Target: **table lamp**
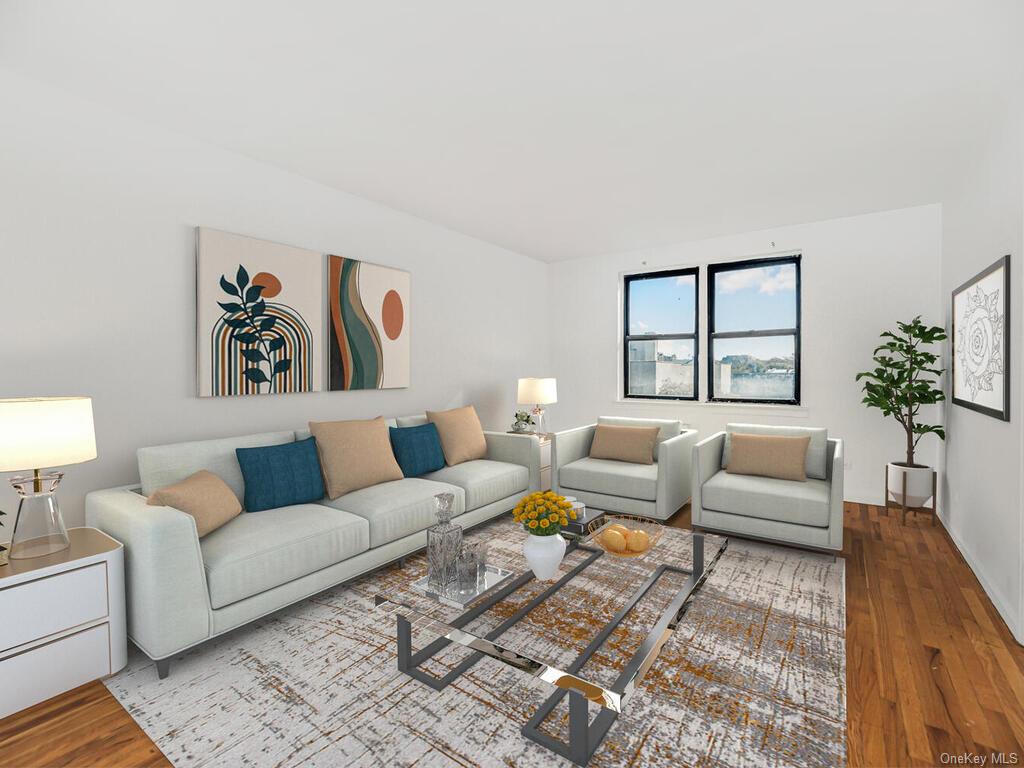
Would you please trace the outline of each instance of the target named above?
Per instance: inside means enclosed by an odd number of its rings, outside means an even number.
[[[67,548],[70,544],[55,494],[63,473],[43,469],[84,462],[96,458],[96,452],[91,399],[87,397],[40,398],[0,399],[0,472],[32,470],[32,475],[13,476],[10,481],[20,498],[9,551],[10,559],[24,559],[55,553]]]
[[[518,383],[518,393],[517,402],[521,405],[535,404],[531,413],[534,419],[537,432],[543,432],[543,419],[545,411],[541,405],[557,403],[556,378],[519,378]]]

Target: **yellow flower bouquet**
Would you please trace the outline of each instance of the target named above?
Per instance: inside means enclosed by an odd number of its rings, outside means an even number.
[[[576,516],[571,503],[562,496],[550,491],[543,492],[538,491],[522,498],[513,510],[513,518],[516,523],[521,523],[529,534],[540,536],[549,536],[557,534],[567,525],[570,519],[575,520]]]

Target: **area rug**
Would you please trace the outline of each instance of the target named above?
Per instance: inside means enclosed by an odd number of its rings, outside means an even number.
[[[550,687],[486,657],[441,693],[396,671],[394,621],[372,607],[372,595],[425,572],[425,559],[417,555],[400,568],[391,567],[318,595],[176,658],[168,679],[158,680],[153,663],[134,650],[126,669],[106,681],[108,688],[173,764],[180,766],[548,766],[570,764],[521,735],[521,727],[551,693]],[[846,759],[845,561],[825,555],[733,539],[674,635],[592,759],[592,766],[842,766]],[[612,569],[597,562],[563,588],[552,611],[538,609],[504,637],[556,664],[569,664],[624,596]],[[582,671],[584,677],[606,685],[634,651],[680,584],[666,578],[648,595]],[[469,536],[489,539],[491,561],[522,565],[521,534],[506,519],[474,530]],[[669,531],[656,548],[663,561],[689,566],[689,538]],[[438,656],[431,671],[439,674],[465,656],[466,649],[454,646]],[[471,629],[485,630],[516,609],[510,604],[503,615],[485,615]],[[556,734],[565,727],[565,712],[555,711],[545,728]],[[569,568],[584,554],[578,552],[566,557]]]

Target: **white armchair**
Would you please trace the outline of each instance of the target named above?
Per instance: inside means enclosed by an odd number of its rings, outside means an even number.
[[[698,442],[692,453],[693,496],[692,505],[692,524],[694,528],[818,549],[837,551],[843,548],[843,481],[844,477],[843,440],[829,439],[825,430],[794,427],[770,427],[758,425],[730,424],[727,429]],[[728,462],[728,436],[730,432],[790,435],[812,434],[807,463],[807,480],[803,482],[728,473],[724,469]]]
[[[613,417],[600,417],[597,423],[623,426],[658,426],[660,430],[654,463],[649,465],[590,458],[589,454],[597,424],[555,433],[552,444],[552,470],[554,491],[562,494],[574,496],[589,507],[607,511],[665,520],[672,516],[691,498],[691,453],[697,437],[696,430],[683,430],[680,421]]]

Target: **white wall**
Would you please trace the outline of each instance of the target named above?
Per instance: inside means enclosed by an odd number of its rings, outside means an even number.
[[[135,123],[0,69],[0,318],[6,334],[0,369],[0,397],[72,394],[93,396],[99,459],[67,469],[61,501],[69,524],[81,524],[84,492],[138,479],[134,450],[143,445],[303,426],[308,420],[396,415],[474,402],[486,427],[505,429],[512,419],[516,377],[544,374],[544,350],[534,348],[546,335],[545,293],[533,294],[521,286],[544,283],[543,264],[248,159],[141,124]],[[412,386],[403,390],[206,399],[196,398],[194,232],[198,224],[408,269],[412,272]],[[0,508],[13,513],[17,501],[5,481],[0,490]]]
[[[1024,229],[1024,195],[1022,191],[1024,138],[1019,114],[993,124],[988,144],[978,148],[976,161],[943,206],[942,295],[946,328],[951,327],[950,292],[1005,254],[1011,254],[1010,375],[1011,385],[1010,422],[1003,422],[949,403],[945,407],[948,436],[944,458],[943,487],[943,518],[952,537],[1018,640],[1024,643],[1024,577],[1021,552],[1024,547],[1022,509],[1022,431],[1021,362],[1024,309],[1021,286],[1024,274],[1021,258]]]
[[[847,499],[881,504],[884,490],[884,465],[889,460],[902,459],[902,431],[898,424],[864,408],[854,374],[869,367],[880,331],[920,313],[926,322],[941,323],[943,316],[939,294],[940,206],[932,205],[761,231],[628,253],[551,264],[551,294],[554,305],[552,361],[559,388],[559,404],[551,409],[553,426],[560,428],[589,421],[604,414],[679,418],[707,436],[734,421],[780,424],[793,423],[827,427],[832,435],[844,438],[848,465],[845,478]],[[752,406],[675,402],[619,401],[620,273],[738,259],[779,252],[802,251],[802,402],[800,407]],[[929,437],[921,442],[920,460],[934,465],[939,455],[939,440]]]

